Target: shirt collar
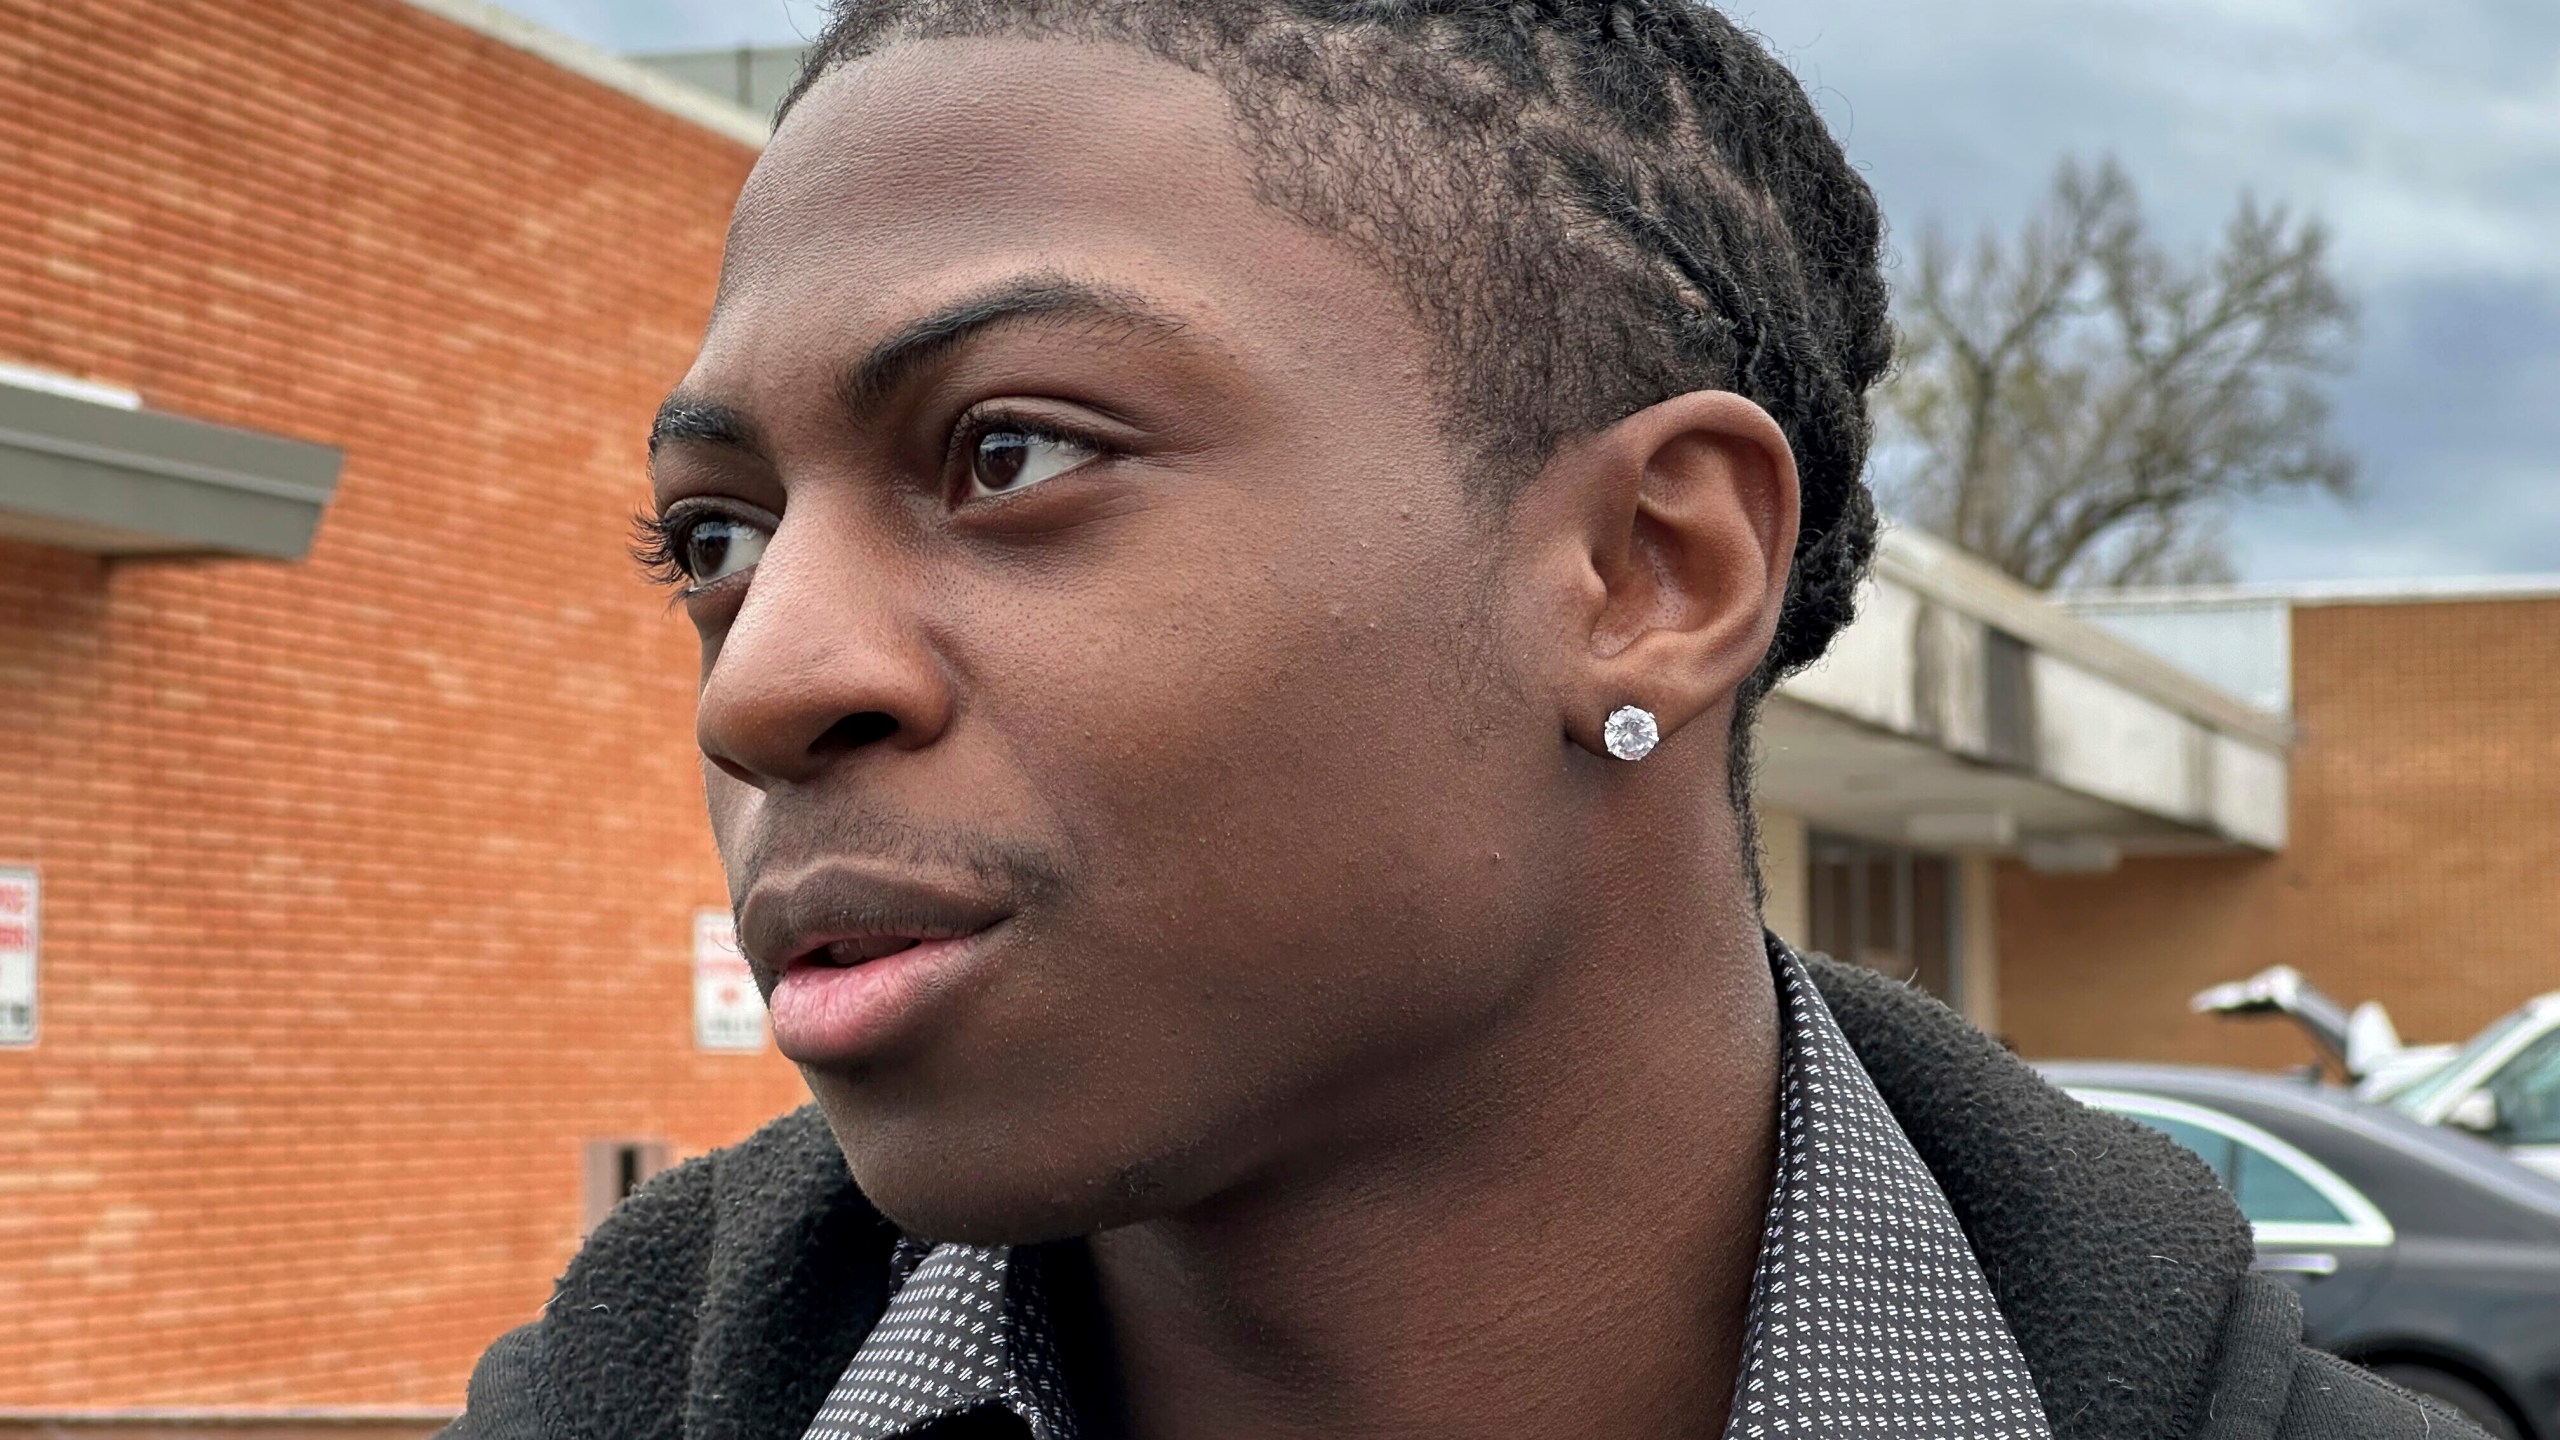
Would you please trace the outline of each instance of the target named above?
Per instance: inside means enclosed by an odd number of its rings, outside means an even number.
[[[1725,1440],[1781,1440],[1785,1437],[1910,1437],[1919,1440],[2050,1440],[2044,1412],[2019,1350],[1944,1194],[1894,1117],[1796,956],[1772,943],[1784,1028],[1777,1173],[1753,1286],[1744,1357]]]
[[[1778,1165],[1752,1290],[1743,1361],[1724,1440],[1790,1440],[1795,1437],[1916,1437],[1920,1440],[2049,1440],[2049,1429],[2024,1362],[1945,1196],[1894,1118],[1796,956],[1772,943],[1782,1022]],[[907,1245],[898,1266],[911,1269],[807,1432],[807,1440],[922,1440],[961,1415],[996,1408],[1015,1416],[1035,1440],[1079,1440],[1038,1267],[1006,1248]]]
[[[894,1264],[909,1271],[806,1432],[807,1440],[870,1440],[931,1435],[941,1423],[975,1411],[1001,1407],[1021,1421],[1035,1440],[1077,1440],[1076,1414],[1067,1401],[1045,1286],[1026,1253],[1011,1248],[904,1242]]]

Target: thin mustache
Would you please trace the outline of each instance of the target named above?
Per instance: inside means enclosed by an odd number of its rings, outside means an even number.
[[[923,939],[951,938],[976,932],[1013,913],[1006,904],[970,898],[904,880],[886,879],[857,868],[830,867],[819,869],[779,889],[752,892],[739,915],[740,946],[751,962],[776,973],[817,940],[877,935],[903,935]]]

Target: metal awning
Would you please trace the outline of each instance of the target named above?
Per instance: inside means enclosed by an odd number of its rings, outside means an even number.
[[[0,537],[116,556],[232,555],[292,560],[304,558],[337,485],[342,453],[330,447],[0,382]]]

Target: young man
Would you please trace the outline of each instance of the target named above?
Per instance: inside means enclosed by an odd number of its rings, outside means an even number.
[[[541,1321],[498,1342],[454,1436],[1069,1437],[2305,1437],[2449,1435],[2458,1423],[2300,1344],[2297,1306],[2249,1269],[2250,1233],[2203,1169],[2166,1140],[2076,1107],[1925,997],[1763,941],[1746,774],[1753,703],[1842,626],[1872,538],[1863,399],[1890,350],[1874,205],[1792,78],[1719,14],[1679,0],[863,0],[837,14],[737,207],[717,310],[697,363],[658,418],[649,545],[703,636],[699,730],[715,831],[780,1048],[806,1070],[817,1106],[651,1184],[598,1231]]]

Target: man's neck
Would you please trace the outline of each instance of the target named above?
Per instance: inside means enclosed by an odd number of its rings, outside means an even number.
[[[1274,1440],[1468,1434],[1565,1434],[1623,1440],[1721,1433],[1735,1379],[1774,1160],[1779,1035],[1776,999],[1756,924],[1739,906],[1714,916],[1627,913],[1588,951],[1562,955],[1518,1026],[1362,1101],[1397,1143],[1372,1144],[1380,1129],[1286,1178],[1242,1188],[1182,1215],[1092,1237],[1096,1269],[1135,1440]]]

